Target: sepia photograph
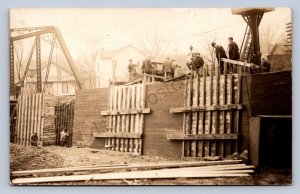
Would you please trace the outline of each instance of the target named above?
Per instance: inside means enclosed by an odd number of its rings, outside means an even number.
[[[10,92],[9,98],[10,146],[10,184],[14,186],[71,185],[209,185],[292,185],[292,9],[285,7],[251,7],[229,8],[14,8],[9,11],[9,76]]]

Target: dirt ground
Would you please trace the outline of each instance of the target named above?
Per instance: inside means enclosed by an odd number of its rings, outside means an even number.
[[[76,148],[78,147],[65,148],[56,146],[42,147],[34,147],[28,146],[28,147],[12,144],[10,146],[10,171],[52,168],[65,167],[88,166],[108,164],[141,163],[157,162],[176,161],[167,158],[144,156],[139,156],[128,153],[118,152],[107,150],[98,150],[87,148]],[[96,181],[92,181],[84,183],[80,183],[80,185],[288,185],[292,183],[292,174],[290,169],[279,170],[265,169],[257,169],[253,175],[249,177],[225,178],[188,178],[166,179],[156,179],[150,180],[146,179],[129,181],[131,180]],[[78,185],[78,183],[61,183],[59,184],[74,185]]]

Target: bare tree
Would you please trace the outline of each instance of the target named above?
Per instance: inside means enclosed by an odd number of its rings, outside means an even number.
[[[215,54],[214,49],[211,45],[212,42],[215,42],[217,34],[215,32],[213,36],[211,36],[207,34],[206,36],[206,40],[203,44],[203,42],[200,42],[200,43],[202,46],[207,52],[201,56],[204,58],[209,62],[214,65],[215,63]]]
[[[150,51],[152,56],[165,54],[170,44],[170,43],[164,41],[161,36],[160,32],[154,31],[153,33],[149,32],[141,36],[140,45],[141,49],[146,51]],[[165,44],[167,45],[164,45]]]
[[[267,26],[261,29],[260,43],[261,47],[261,51],[263,54],[270,55],[274,52],[274,46],[282,40],[282,36],[277,34],[279,30],[279,26],[275,26],[267,25]]]
[[[87,88],[95,88],[96,86],[96,79],[95,64],[97,57],[98,53],[99,55],[99,51],[97,48],[97,44],[96,46],[95,42],[90,42],[89,46],[88,47],[83,53],[83,55],[79,57],[78,62],[78,63],[80,66],[80,67],[84,73],[85,74],[83,80],[84,78],[84,83]]]

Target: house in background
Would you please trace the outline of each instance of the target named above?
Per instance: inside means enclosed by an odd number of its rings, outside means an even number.
[[[111,81],[115,78],[114,82],[127,82],[129,78],[128,67],[129,59],[132,59],[133,63],[138,65],[138,71],[140,71],[142,66],[142,61],[146,58],[146,54],[138,49],[132,45],[127,45],[122,47],[118,50],[109,50],[101,49],[96,58],[94,70],[96,75],[96,87],[99,88],[108,87]],[[112,71],[115,67],[115,72]],[[115,74],[113,77],[113,72]]]
[[[60,96],[71,95],[75,95],[75,91],[77,87],[76,81],[70,69],[56,64],[51,64],[46,85],[45,82],[45,78],[47,70],[47,65],[42,65],[41,73],[42,75],[42,88],[43,90],[45,84],[45,89],[44,93],[48,94],[49,95]],[[36,90],[36,81],[37,73],[36,69],[33,69],[33,68],[28,70],[24,85],[24,87],[28,91],[35,92]]]
[[[285,43],[276,43],[273,48],[269,55],[268,54],[268,59],[270,63],[270,71],[273,72],[283,71],[292,70],[292,57],[290,49],[285,46]]]

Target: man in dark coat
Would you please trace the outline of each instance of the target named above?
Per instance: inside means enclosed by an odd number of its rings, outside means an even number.
[[[165,80],[171,79],[172,77],[172,72],[171,65],[172,63],[169,57],[168,58],[167,56],[166,61],[164,61],[162,68],[163,73],[164,71]]]
[[[214,42],[212,42],[211,45],[214,49],[215,47],[215,52],[218,63],[220,67],[220,71],[222,75],[224,72],[224,62],[220,60],[222,59],[220,58],[227,58],[227,56],[223,47],[219,45],[218,45]]]
[[[195,55],[195,57],[193,61],[192,62],[192,68],[194,71],[198,71],[199,73],[199,70],[203,68],[204,62],[203,58],[201,57],[199,52],[196,52]]]
[[[143,73],[152,74],[153,70],[152,68],[152,64],[150,55],[146,56],[148,57],[143,61],[143,64],[142,69]]]
[[[229,43],[228,48],[229,59],[234,60],[239,60],[240,56],[238,45],[234,42],[232,37],[229,37],[228,39]],[[233,65],[231,64],[229,64],[229,68],[228,66],[230,72],[233,72]]]
[[[234,42],[232,37],[229,37],[228,39],[229,43],[228,48],[229,59],[235,60],[239,60],[240,56],[238,45]]]

